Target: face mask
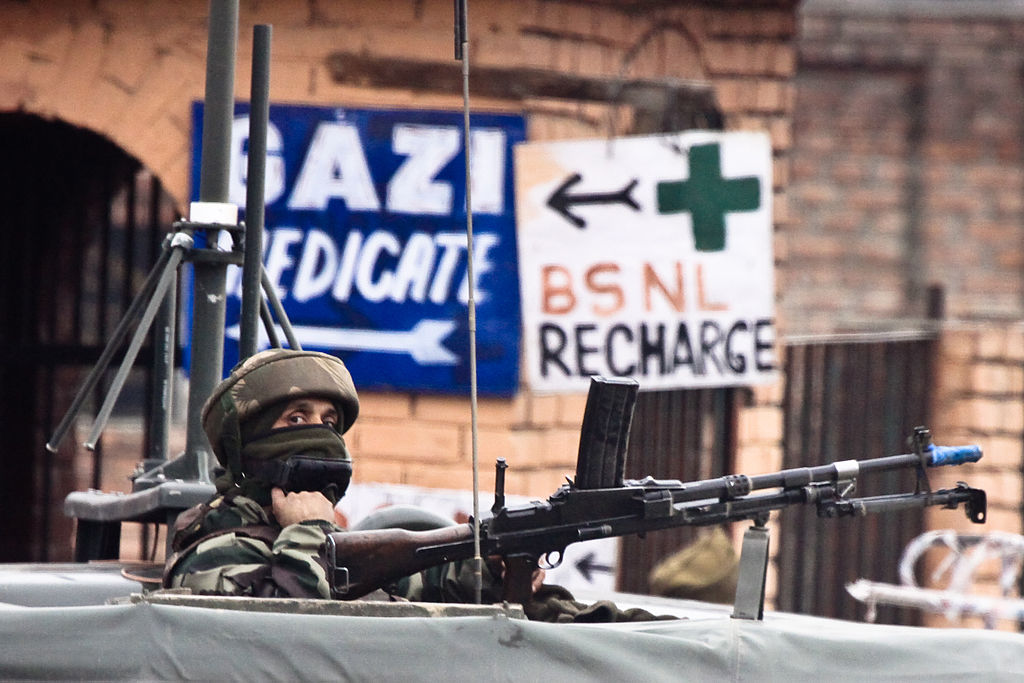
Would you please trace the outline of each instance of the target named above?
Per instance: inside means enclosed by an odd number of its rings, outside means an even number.
[[[272,486],[278,486],[288,492],[301,491],[320,491],[334,503],[341,498],[348,486],[352,473],[351,457],[340,434],[332,427],[325,425],[304,425],[274,430],[263,436],[252,439],[241,450],[242,468],[246,478],[257,479]]]

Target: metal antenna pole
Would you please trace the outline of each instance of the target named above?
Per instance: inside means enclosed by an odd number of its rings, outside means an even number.
[[[269,301],[269,310],[272,310],[291,349],[296,350],[303,349],[295,336],[289,320],[275,289],[268,276],[265,267],[261,268],[261,282],[265,299],[265,303]],[[268,335],[270,335],[273,327],[273,321],[266,322]],[[272,345],[276,347],[280,345],[275,342]]]
[[[270,55],[272,28],[268,25],[256,25],[253,30],[253,50],[249,128],[249,146],[246,182],[246,222],[241,305],[239,361],[243,360],[255,354],[258,346],[258,331],[257,320],[261,306],[262,243],[265,218],[265,181],[267,134],[269,115],[269,95]]]
[[[456,0],[455,28],[456,58],[462,61],[465,176],[465,192],[467,255],[469,351],[473,496],[473,526],[474,548],[473,566],[474,602],[480,604],[482,589],[482,561],[480,544],[479,505],[478,422],[476,352],[476,327],[474,259],[472,193],[470,141],[468,20],[467,0]]]
[[[233,117],[235,63],[238,21],[238,0],[210,0],[210,9],[199,196],[201,202],[227,203],[229,196],[229,168],[231,129]],[[201,411],[203,404],[222,377],[225,309],[226,264],[197,262],[192,265],[194,275],[192,329],[193,346],[190,365],[190,381],[187,410],[186,455],[193,458],[200,481],[208,481],[212,452],[201,423]],[[211,230],[207,232],[208,247],[212,247],[219,231]]]

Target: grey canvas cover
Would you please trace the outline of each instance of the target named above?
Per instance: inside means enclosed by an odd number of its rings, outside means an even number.
[[[727,609],[680,603],[690,619],[637,624],[573,625],[537,623],[505,617],[396,618],[264,613],[143,603],[134,604],[44,607],[0,605],[0,680],[186,680],[479,681],[484,680],[631,681],[799,681],[1024,680],[1024,637],[1014,633],[961,629],[894,627],[771,613],[761,622],[729,618]],[[647,606],[657,612],[665,602]]]

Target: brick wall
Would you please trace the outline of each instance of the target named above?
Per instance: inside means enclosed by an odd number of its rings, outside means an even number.
[[[157,174],[170,193],[185,204],[190,153],[189,104],[204,94],[207,0],[149,3],[126,0],[91,3],[33,0],[3,6],[6,29],[0,38],[1,110],[18,109],[62,119],[105,134]],[[583,75],[710,80],[730,128],[769,129],[779,152],[786,150],[793,93],[790,83],[796,60],[792,40],[796,25],[792,1],[739,3],[721,9],[714,3],[595,3],[561,0],[528,0],[517,4],[495,1],[474,3],[469,23],[471,56],[475,63],[548,68]],[[442,0],[393,2],[385,14],[373,5],[356,1],[313,3],[295,1],[241,3],[235,92],[238,99],[248,99],[253,24],[273,25],[271,93],[272,101],[354,106],[461,108],[461,92],[429,96],[399,89],[383,91],[334,83],[326,63],[327,56],[342,48],[375,56],[444,60],[452,58],[452,7]],[[610,120],[607,106],[529,99],[516,103],[477,101],[479,109],[523,109],[531,118],[531,138],[603,136],[629,125],[628,118]]]
[[[787,223],[786,191],[794,94],[796,12],[794,0],[747,2],[592,2],[564,0],[482,0],[471,5],[470,54],[475,64],[556,69],[566,73],[609,78],[662,78],[711,82],[727,129],[764,130],[770,134],[775,154],[775,212],[778,225]],[[101,133],[143,162],[183,208],[187,200],[190,156],[190,104],[204,94],[207,0],[183,0],[171,3],[106,0],[84,4],[67,0],[29,0],[0,7],[5,28],[0,37],[0,111],[19,110],[63,120]],[[379,89],[334,82],[326,58],[341,47],[385,60],[394,57],[444,61],[452,58],[452,5],[446,0],[405,0],[389,3],[386,13],[374,2],[241,2],[235,97],[248,99],[253,24],[273,25],[271,101],[365,107],[462,108],[461,93],[428,93],[405,88]],[[361,419],[350,435],[359,480],[464,488],[470,485],[470,408],[465,399],[364,392]],[[493,457],[505,456],[512,467],[508,476],[508,492],[541,496],[551,492],[573,468],[584,396],[536,396],[525,390],[513,399],[480,401],[481,486],[491,487]],[[481,98],[473,102],[475,110],[522,111],[528,118],[530,140],[597,137],[630,132],[635,113],[627,106],[528,98],[512,102]],[[757,389],[740,418],[739,466],[746,471],[765,471],[779,467],[779,387]],[[109,443],[104,487],[127,491],[128,458],[117,459]],[[785,243],[776,248],[783,259]]]
[[[1021,472],[1022,447],[1024,436],[1024,327],[1016,324],[1003,327],[960,325],[947,327],[941,338],[941,372],[936,375],[935,400],[941,408],[936,412],[933,432],[942,434],[945,443],[975,443],[982,446],[985,458],[971,468],[970,484],[986,489],[989,496],[989,526],[998,530],[1021,533],[1021,494],[1024,489]],[[940,471],[940,480],[947,486],[964,477],[962,473]],[[957,525],[943,516],[945,524],[966,531],[971,525],[964,519]]]
[[[969,475],[950,471],[937,471],[931,482],[933,487],[952,486],[960,479],[965,479],[973,486],[984,489],[988,496],[988,519],[985,527],[979,528],[960,515],[930,511],[928,528],[949,529],[972,534],[992,530],[1018,534],[1022,533],[1022,493],[1024,489],[1021,466],[1024,449],[1024,326],[1017,323],[1003,326],[960,324],[947,326],[941,337],[939,371],[935,388],[936,414],[934,432],[942,434],[944,443],[973,443],[982,446],[984,459],[971,467]],[[973,591],[985,595],[999,596],[998,580],[1001,567],[997,562],[990,561],[981,566]],[[929,624],[941,626],[950,624],[945,617],[934,615],[927,618]],[[1016,622],[1003,620],[996,625],[1002,630],[1017,630]],[[940,558],[932,554],[923,564],[932,572]],[[983,626],[982,619],[972,618],[958,623],[965,626]]]
[[[946,314],[952,319],[1016,321],[1024,311],[1024,160],[1021,151],[1024,93],[1022,79],[1024,11],[988,11],[971,2],[967,11],[909,2],[836,3],[829,0],[809,0],[801,12],[792,180],[790,198],[793,219],[786,236],[788,261],[780,277],[780,304],[792,331],[811,332],[892,326],[894,321],[922,319],[927,313],[929,287],[938,286],[946,292]]]

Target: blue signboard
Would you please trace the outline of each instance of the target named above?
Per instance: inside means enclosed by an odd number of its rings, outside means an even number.
[[[470,388],[469,356],[465,157],[462,113],[410,110],[368,110],[272,105],[269,113],[264,250],[265,265],[302,347],[329,352],[343,358],[359,389],[466,393]],[[481,394],[505,396],[515,393],[519,376],[520,311],[513,198],[512,145],[525,139],[525,122],[520,115],[477,114],[470,118],[473,220],[478,388]],[[248,121],[246,105],[237,105],[232,136],[230,200],[244,210]],[[241,277],[233,266],[228,273],[225,368],[237,363]],[[192,199],[198,199],[203,105],[193,106]]]

